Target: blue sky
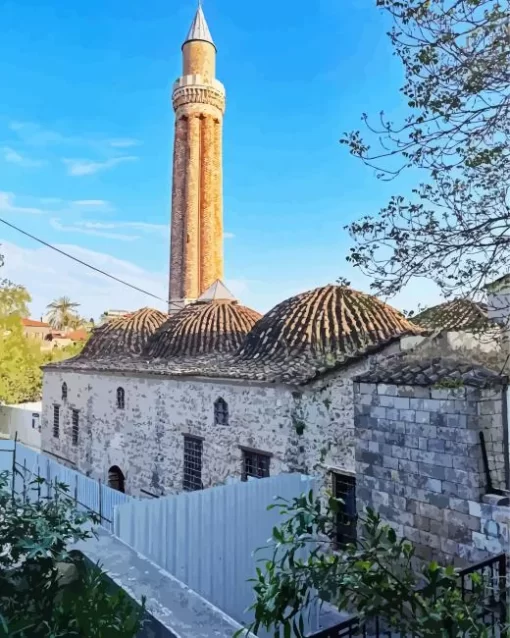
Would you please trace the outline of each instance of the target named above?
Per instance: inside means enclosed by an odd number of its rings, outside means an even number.
[[[157,0],[142,3],[131,0],[92,0],[75,4],[58,0],[23,0],[3,3],[0,45],[1,104],[0,109],[0,216],[86,260],[165,298],[168,274],[170,188],[173,118],[169,92],[181,69],[181,45],[197,6],[193,0]],[[217,74],[228,90],[224,132],[224,195],[226,282],[243,302],[263,312],[292,294],[345,277],[360,289],[368,290],[369,282],[344,262],[351,242],[342,226],[363,214],[376,212],[392,193],[411,184],[384,184],[337,142],[343,132],[359,126],[362,111],[376,115],[382,109],[396,116],[405,112],[399,92],[403,73],[385,34],[387,24],[372,0],[269,1],[204,0],[204,10],[218,49]],[[82,314],[95,317],[106,308],[164,305],[97,276],[0,225],[0,242],[7,261],[0,274],[27,286],[33,296],[32,313],[38,317],[54,296],[68,295],[82,304]],[[420,281],[391,302],[407,309],[438,298],[432,286]]]

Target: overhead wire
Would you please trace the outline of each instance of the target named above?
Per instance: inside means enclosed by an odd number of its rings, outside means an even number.
[[[141,293],[163,302],[169,304],[168,300],[163,298],[126,281],[115,276],[80,259],[62,250],[22,229],[0,217],[0,222],[52,250],[96,272],[117,282]]]

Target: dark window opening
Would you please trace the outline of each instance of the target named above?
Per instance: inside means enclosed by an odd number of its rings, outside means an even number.
[[[202,451],[203,447],[202,440],[192,437],[184,436],[184,459],[183,482],[183,490],[190,491],[200,490],[203,488],[202,481]]]
[[[60,422],[60,406],[58,405],[54,405],[53,424],[53,436],[56,438],[60,437],[59,436]]]
[[[218,398],[214,404],[214,419],[215,425],[228,425],[229,418],[228,411],[228,405],[226,401],[222,398]]]
[[[126,408],[125,407],[125,393],[124,388],[120,387],[118,388],[117,389],[117,408],[122,409]]]
[[[66,383],[65,382],[62,384],[61,393],[62,399],[63,401],[67,400],[68,394],[68,388]]]
[[[76,446],[78,445],[79,429],[79,411],[77,410],[72,410],[72,444]]]
[[[243,467],[242,480],[247,481],[248,477],[261,478],[265,478],[270,476],[270,455],[264,453],[251,451],[243,450]]]
[[[336,516],[334,535],[338,547],[342,547],[350,543],[355,543],[357,536],[357,520],[356,497],[356,480],[354,476],[346,475],[337,473],[333,473],[332,477],[333,483],[333,492],[334,496],[343,501],[339,505],[339,509]]]
[[[118,466],[112,466],[108,472],[108,486],[113,489],[114,489],[123,493],[125,492],[125,478],[122,472]]]

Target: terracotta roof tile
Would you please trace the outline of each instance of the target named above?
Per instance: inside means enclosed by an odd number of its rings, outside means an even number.
[[[485,304],[475,302],[469,299],[457,299],[431,307],[411,318],[413,323],[422,327],[427,330],[462,331],[477,330],[495,326],[488,320],[487,308]]]
[[[94,329],[90,338],[82,352],[77,359],[91,359],[109,357],[116,357],[124,355],[136,355],[141,353],[149,338],[166,319],[167,315],[157,310],[144,308],[124,317],[110,320]]]
[[[152,375],[213,377],[297,384],[307,383],[322,374],[348,364],[362,356],[376,352],[405,334],[421,334],[421,329],[407,321],[399,312],[375,298],[345,287],[327,286],[291,298],[278,305],[255,324],[237,353],[203,354],[204,348],[187,346],[184,353],[172,345],[169,358],[155,358],[154,354],[133,358],[97,358],[93,361],[73,359],[55,365],[59,367],[102,371],[145,372]],[[163,338],[161,351],[166,352]],[[185,338],[184,343],[191,343]]]
[[[402,334],[420,334],[421,330],[395,309],[373,296],[362,293],[345,286],[330,285],[306,292],[286,300],[279,304],[263,317],[249,334],[240,353],[240,358],[244,360],[262,359],[287,360],[303,354],[318,363],[328,359],[333,363],[355,356],[389,341]]]
[[[262,315],[235,302],[221,300],[204,303],[196,303],[189,305],[179,312],[172,316],[152,335],[144,351],[144,357],[151,358],[165,358],[181,356],[194,356],[203,354],[233,352],[239,348],[247,334]]]
[[[398,385],[408,385],[431,386],[447,381],[473,386],[483,387],[505,383],[506,378],[495,371],[462,357],[429,357],[419,358],[413,352],[400,354],[386,358],[372,369],[358,376],[357,381],[368,383],[380,383]]]

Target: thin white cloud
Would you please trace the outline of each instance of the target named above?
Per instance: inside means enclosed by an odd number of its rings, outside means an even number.
[[[109,279],[45,247],[34,246],[29,248],[23,248],[15,244],[2,241],[2,252],[5,256],[5,265],[1,270],[2,276],[26,287],[32,296],[31,317],[38,318],[46,312],[46,306],[56,298],[67,295],[80,304],[80,313],[97,319],[105,310],[117,307],[132,311],[145,306],[156,307],[166,312],[166,304]],[[168,273],[165,268],[160,272],[151,272],[131,262],[115,258],[107,254],[86,249],[76,245],[56,244],[58,248],[86,262],[157,296],[166,299]]]
[[[72,201],[72,205],[82,208],[92,208],[96,209],[98,208],[111,210],[112,208],[111,204],[105,200],[95,199],[89,199],[87,200],[76,200]]]
[[[231,239],[235,238],[235,234],[234,234],[230,232],[224,232],[223,237],[225,239]]]
[[[61,232],[66,232],[90,235],[121,241],[134,241],[140,238],[139,236],[107,232],[93,228],[82,227],[77,225],[65,225],[61,223],[59,219],[53,218],[49,221],[52,228]]]
[[[2,157],[5,162],[15,164],[19,166],[29,168],[33,168],[43,166],[45,162],[38,160],[34,160],[27,157],[21,154],[12,148],[5,146],[1,148]]]
[[[110,222],[84,221],[79,221],[75,224],[80,227],[91,229],[95,229],[112,230],[120,228],[130,228],[149,233],[156,233],[166,235],[169,233],[169,225],[157,224],[142,222],[124,222],[126,221]]]
[[[118,138],[116,139],[110,139],[108,142],[111,147],[116,148],[128,148],[142,144],[139,140],[132,138]]]
[[[102,171],[108,170],[122,163],[135,161],[139,158],[135,156],[123,156],[101,161],[96,161],[80,159],[63,159],[64,164],[66,165],[68,174],[72,176],[79,176],[92,175]]]
[[[6,192],[4,191],[0,191],[0,212],[4,213],[23,214],[43,214],[46,212],[40,208],[28,207],[23,207],[15,205],[15,197],[13,193]]]
[[[16,133],[21,140],[27,144],[33,146],[44,146],[63,143],[73,141],[75,138],[69,138],[59,133],[42,127],[38,124],[33,122],[17,121],[10,121],[9,128]]]

